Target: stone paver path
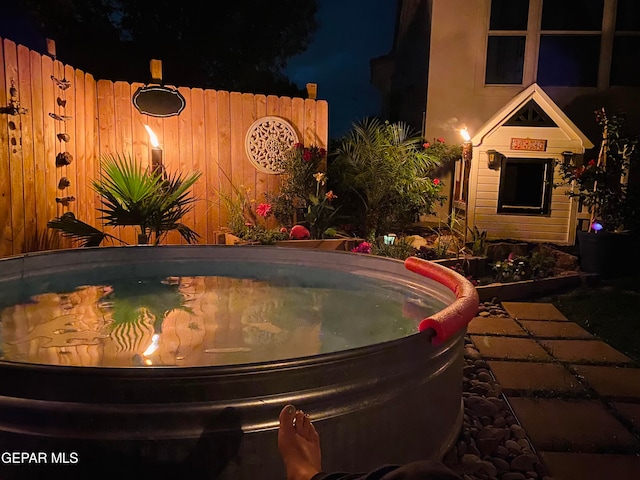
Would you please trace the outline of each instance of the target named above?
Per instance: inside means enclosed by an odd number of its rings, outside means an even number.
[[[502,305],[511,318],[477,317],[469,325],[468,332],[473,343],[490,367],[515,415],[526,431],[533,446],[547,465],[553,480],[623,480],[640,479],[640,365],[565,317],[556,307],[550,304],[515,302],[503,302]]]

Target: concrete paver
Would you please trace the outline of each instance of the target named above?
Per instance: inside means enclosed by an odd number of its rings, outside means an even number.
[[[510,316],[518,320],[543,320],[568,321],[566,317],[553,305],[549,303],[510,302],[502,302],[502,305]]]
[[[607,344],[598,340],[542,340],[540,343],[555,357],[559,360],[566,362],[581,363],[630,363],[630,359]]]
[[[470,337],[478,350],[485,358],[494,359],[512,359],[527,360],[552,361],[551,357],[534,340],[527,338],[521,338],[499,337],[471,335]]]
[[[604,450],[609,451],[616,451],[620,453],[640,449],[640,443],[599,401],[587,400],[570,400],[509,397],[509,401],[522,425],[527,432],[535,447],[540,450],[583,452],[596,453]]]
[[[488,334],[514,336],[527,336],[527,334],[517,322],[510,318],[488,317],[476,317],[469,323],[467,331],[468,334]]]
[[[625,368],[605,366],[593,366],[577,365],[573,367],[578,374],[584,377],[591,387],[603,396],[626,397],[640,398],[640,369],[634,368]]]
[[[529,320],[520,322],[523,327],[534,336],[538,338],[580,339],[594,339],[595,337],[589,332],[580,326],[573,322],[567,321],[536,321]]]
[[[630,480],[640,478],[640,457],[629,455],[623,455],[572,453],[541,452],[541,457],[549,468],[550,474],[555,480]]]
[[[537,391],[571,393],[577,394],[586,390],[575,376],[570,373],[564,366],[552,363],[489,361],[488,363],[497,380],[507,395],[524,390],[532,392]]]
[[[625,418],[638,430],[640,430],[640,404],[630,403],[624,403],[615,402],[613,405],[618,414]]]

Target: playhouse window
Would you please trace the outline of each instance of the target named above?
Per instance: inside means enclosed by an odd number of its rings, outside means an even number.
[[[553,174],[553,159],[525,158],[502,158],[498,205],[498,213],[512,213],[536,215],[549,214]]]

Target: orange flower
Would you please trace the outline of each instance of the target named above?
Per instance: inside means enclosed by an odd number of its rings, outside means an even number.
[[[334,194],[332,190],[329,190],[325,195],[326,199],[330,201],[336,198],[338,198],[338,196]]]

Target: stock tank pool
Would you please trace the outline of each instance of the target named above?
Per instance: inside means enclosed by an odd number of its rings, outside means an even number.
[[[282,479],[285,475],[277,451],[277,415],[284,404],[292,403],[310,413],[322,440],[324,468],[332,470],[368,470],[382,463],[401,463],[442,456],[457,436],[462,420],[461,399],[464,331],[477,309],[477,296],[471,284],[448,269],[414,258],[404,262],[350,253],[249,246],[137,246],[71,250],[30,254],[0,260],[0,451],[36,453],[19,461],[0,462],[0,479],[58,472],[68,478],[108,478],[146,474],[161,478]]]

